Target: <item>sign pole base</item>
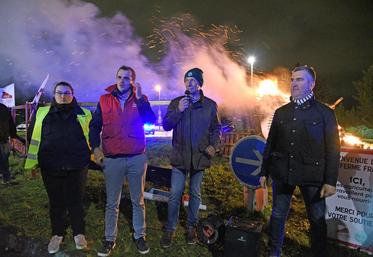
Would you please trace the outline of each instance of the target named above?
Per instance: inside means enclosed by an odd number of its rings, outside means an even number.
[[[268,190],[263,188],[254,189],[246,186],[244,186],[243,191],[244,205],[249,213],[251,213],[255,211],[258,212],[263,212],[265,207],[268,203]]]
[[[245,185],[243,189],[244,199],[244,205],[249,213],[253,212],[255,209],[255,190],[252,189],[246,186]]]

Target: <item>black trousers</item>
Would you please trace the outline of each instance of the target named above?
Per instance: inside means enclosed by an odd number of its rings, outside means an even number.
[[[64,236],[66,229],[70,223],[74,235],[83,234],[85,233],[85,227],[83,205],[83,198],[87,174],[87,169],[77,170],[61,171],[62,176],[56,176],[57,171],[50,172],[42,170],[42,176],[49,200],[49,211],[52,229],[52,235]],[[69,224],[67,218],[69,218]]]
[[[0,143],[0,171],[2,174],[4,182],[5,181],[9,181],[11,178],[11,176],[9,168],[9,159],[8,161],[10,149],[8,143]]]

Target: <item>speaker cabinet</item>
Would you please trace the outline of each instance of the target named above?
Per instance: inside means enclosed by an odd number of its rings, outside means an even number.
[[[231,217],[226,226],[224,245],[224,257],[259,257],[259,250],[262,227],[262,222],[250,220],[246,218]]]

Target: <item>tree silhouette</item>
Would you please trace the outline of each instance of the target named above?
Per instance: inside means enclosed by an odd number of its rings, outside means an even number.
[[[362,80],[353,83],[356,89],[357,94],[353,97],[358,101],[357,111],[361,119],[362,125],[365,125],[373,129],[373,72],[373,64],[365,71],[363,71],[363,76]]]

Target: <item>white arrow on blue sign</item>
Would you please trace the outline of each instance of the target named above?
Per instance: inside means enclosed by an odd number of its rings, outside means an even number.
[[[242,183],[250,187],[256,188],[260,185],[258,176],[261,170],[262,158],[266,142],[264,138],[257,136],[253,135],[241,139],[236,143],[232,151],[230,158],[230,162],[232,170],[237,179]]]

